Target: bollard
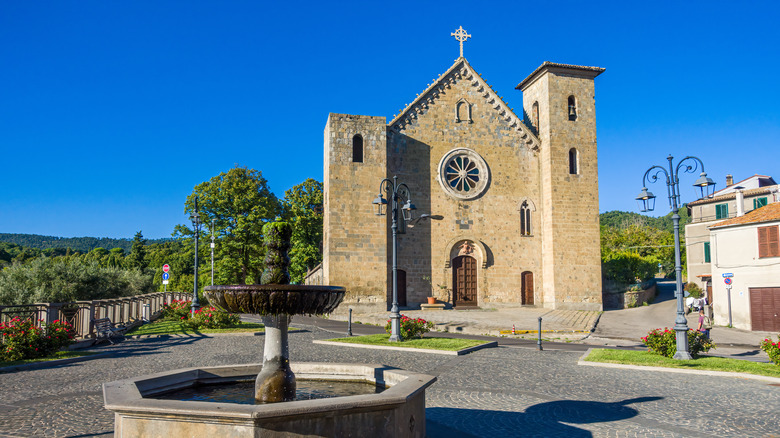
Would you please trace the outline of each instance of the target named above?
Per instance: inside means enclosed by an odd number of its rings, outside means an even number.
[[[352,331],[352,308],[349,308],[348,328],[347,329],[347,336],[353,336]]]
[[[515,329],[515,325],[513,324],[512,330],[512,334],[515,335],[516,333]]]
[[[538,339],[537,343],[538,347],[538,350],[541,351],[543,350],[542,345],[542,316],[538,317]]]

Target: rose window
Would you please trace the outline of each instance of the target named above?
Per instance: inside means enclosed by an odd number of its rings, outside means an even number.
[[[451,151],[444,156],[441,161],[439,167],[439,181],[443,189],[450,195],[459,199],[471,199],[480,195],[485,191],[489,177],[489,170],[484,160],[475,152],[469,149],[463,148],[459,148]]]
[[[450,187],[457,191],[468,192],[475,188],[479,180],[479,170],[474,162],[467,157],[463,156],[458,156],[448,162],[445,171],[445,177]]]

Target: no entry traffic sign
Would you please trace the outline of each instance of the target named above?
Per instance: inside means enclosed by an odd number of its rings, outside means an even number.
[[[164,264],[162,268],[164,273],[165,273],[169,272],[170,268],[170,267],[168,264]]]

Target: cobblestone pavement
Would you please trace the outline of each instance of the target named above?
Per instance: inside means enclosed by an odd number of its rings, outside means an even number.
[[[776,408],[780,405],[780,387],[751,380],[576,366],[580,353],[505,347],[488,349],[459,357],[317,345],[311,340],[332,338],[334,333],[313,328],[290,334],[292,361],[380,363],[439,376],[439,380],[427,391],[428,432],[431,437],[475,436],[483,437],[540,436],[606,437],[621,436],[777,436]],[[0,437],[70,437],[113,436],[113,415],[103,408],[101,384],[109,381],[183,367],[258,362],[262,355],[263,336],[221,336],[213,337],[129,339],[112,346],[101,346],[97,350],[113,352],[111,356],[49,368],[0,374]]]

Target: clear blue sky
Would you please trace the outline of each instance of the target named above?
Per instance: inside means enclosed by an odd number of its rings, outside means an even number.
[[[417,0],[409,2],[107,1],[4,2],[0,9],[0,232],[65,236],[130,237],[139,229],[149,238],[169,237],[175,224],[185,222],[183,202],[194,186],[238,164],[261,170],[277,196],[310,176],[322,180],[323,130],[329,112],[391,117],[458,57],[458,44],[449,34],[462,25],[473,37],[465,43],[465,57],[513,108],[522,108],[522,94],[513,88],[544,61],[606,67],[607,71],[596,79],[599,160],[600,210],[634,210],[643,172],[653,164],[664,164],[666,155],[702,157],[709,175],[722,187],[728,172],[738,180],[759,172],[780,178],[780,112],[778,3],[709,1],[673,2],[470,2]],[[691,186],[697,175],[682,177],[683,202],[695,199]],[[666,214],[665,199],[659,199],[657,213]],[[662,196],[665,188],[657,183],[651,190]]]

